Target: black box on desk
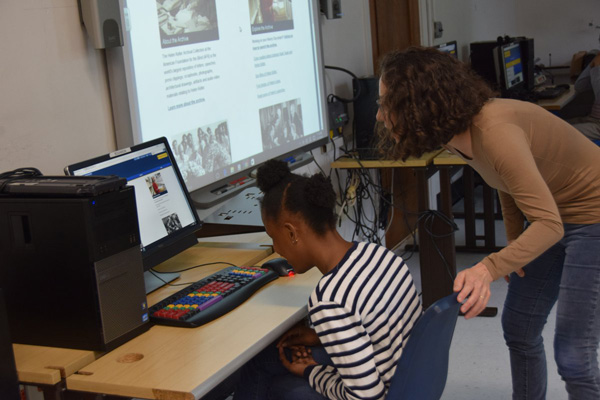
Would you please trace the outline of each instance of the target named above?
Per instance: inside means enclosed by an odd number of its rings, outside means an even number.
[[[111,192],[84,197],[47,193],[39,196],[12,194],[8,197],[0,197],[0,286],[4,288],[12,340],[16,343],[103,351],[110,350],[149,329],[137,214],[133,187],[121,187]]]

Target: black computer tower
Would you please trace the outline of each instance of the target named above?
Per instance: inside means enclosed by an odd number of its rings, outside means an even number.
[[[495,90],[498,86],[496,71],[496,65],[494,55],[495,48],[499,46],[498,41],[483,41],[479,42],[474,42],[470,44],[470,57],[471,67],[474,71],[491,85]]]
[[[354,95],[359,94],[357,98],[354,102],[354,127],[355,131],[354,140],[354,145],[359,154],[359,157],[365,159],[376,157],[377,153],[375,149],[376,145],[375,124],[376,126],[376,115],[378,110],[377,101],[379,94],[379,79],[376,77],[366,77],[353,79],[353,91]]]
[[[124,187],[115,191],[95,196],[86,197],[51,195],[44,197],[18,196],[0,197],[0,287],[4,288],[12,340],[17,343],[102,351],[110,350],[143,332],[149,328],[135,199],[133,187]]]
[[[5,400],[20,400],[20,395],[19,385],[13,349],[9,330],[3,291],[0,287],[0,360],[2,360],[0,363],[0,399]]]
[[[534,43],[533,39],[521,37],[516,39],[519,43],[521,54],[525,84],[528,91],[532,91],[535,86],[534,72],[535,66],[534,47]]]

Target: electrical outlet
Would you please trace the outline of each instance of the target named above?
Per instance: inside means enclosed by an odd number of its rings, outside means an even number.
[[[442,37],[443,35],[443,29],[442,22],[440,21],[435,21],[434,24],[434,38],[436,38],[437,39]]]

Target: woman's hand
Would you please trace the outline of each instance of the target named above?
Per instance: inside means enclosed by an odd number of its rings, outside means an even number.
[[[460,272],[457,276],[454,282],[454,292],[460,292],[457,299],[462,303],[468,296],[468,300],[461,306],[461,310],[467,319],[473,318],[479,314],[485,309],[490,297],[490,285],[493,279],[487,268],[483,263],[479,262],[474,266]]]
[[[295,346],[316,346],[320,345],[319,338],[314,330],[302,324],[298,324],[289,330],[282,336],[277,344],[278,349],[279,348]]]

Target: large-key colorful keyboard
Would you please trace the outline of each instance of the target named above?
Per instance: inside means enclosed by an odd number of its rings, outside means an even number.
[[[255,267],[229,267],[213,274],[188,286],[151,307],[150,314],[153,323],[185,327],[197,327],[225,314],[242,303],[261,287],[279,276],[271,270]]]

